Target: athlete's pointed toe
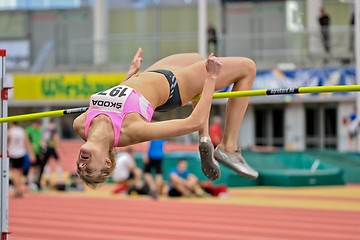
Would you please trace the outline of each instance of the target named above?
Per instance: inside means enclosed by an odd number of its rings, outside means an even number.
[[[250,167],[246,161],[243,157],[240,149],[239,149],[233,153],[228,153],[223,151],[219,145],[215,150],[214,153],[214,158],[219,162],[227,166],[233,170],[240,175],[248,178],[255,179],[259,176],[258,172],[251,167]]]

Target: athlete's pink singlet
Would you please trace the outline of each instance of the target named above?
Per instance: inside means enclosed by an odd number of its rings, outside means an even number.
[[[86,120],[85,127],[85,137],[87,137],[89,127],[93,119],[100,114],[106,115],[111,119],[113,127],[114,133],[114,142],[113,146],[116,147],[119,141],[121,125],[126,114],[135,112],[140,114],[146,121],[150,122],[152,118],[154,112],[153,108],[147,99],[130,87],[122,85],[119,85],[104,91],[93,94],[90,99],[90,103]]]

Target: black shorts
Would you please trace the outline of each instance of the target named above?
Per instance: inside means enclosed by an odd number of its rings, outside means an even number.
[[[11,158],[10,156],[10,164],[12,168],[17,169],[22,169],[23,165],[25,161],[25,156],[18,158]]]
[[[169,196],[172,197],[181,197],[182,195],[178,190],[174,188],[170,188],[169,192],[168,193]]]
[[[58,155],[56,151],[53,147],[48,147],[46,150],[46,151],[44,155],[44,159],[47,160],[51,157],[53,157],[57,162],[59,159]]]
[[[135,176],[133,172],[130,172],[127,180],[131,180],[135,178]]]
[[[41,166],[43,162],[44,157],[43,154],[38,154],[34,157],[36,158],[34,162],[31,163],[31,166],[35,167],[37,166]]]
[[[182,102],[181,99],[178,85],[177,80],[175,76],[171,71],[167,70],[153,70],[149,72],[154,72],[159,73],[164,75],[168,81],[170,89],[170,91],[168,99],[164,104],[156,108],[155,111],[162,112],[164,112],[172,110],[182,106]]]
[[[162,174],[162,160],[160,159],[155,159],[157,160],[151,159],[149,159],[149,162],[144,165],[144,173],[151,173],[151,169],[155,169],[157,175],[158,174]]]

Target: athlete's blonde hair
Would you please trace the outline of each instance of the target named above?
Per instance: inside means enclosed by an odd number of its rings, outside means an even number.
[[[114,170],[116,165],[116,161],[115,160],[117,152],[116,152],[115,148],[111,148],[109,151],[109,157],[111,161],[112,164],[110,168],[106,168],[102,169],[100,174],[96,176],[90,177],[89,178],[87,174],[85,174],[87,171],[87,167],[83,168],[80,168],[78,163],[77,166],[77,172],[79,176],[87,186],[88,186],[92,189],[96,189],[99,187],[107,180]]]

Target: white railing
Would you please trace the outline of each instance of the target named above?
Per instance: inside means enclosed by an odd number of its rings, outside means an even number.
[[[354,63],[354,53],[350,49],[352,28],[345,26],[331,29],[331,53],[326,53],[323,48],[320,33],[306,31],[293,33],[291,32],[286,32],[255,34],[228,34],[219,36],[218,56],[244,56],[253,59],[257,64],[259,69],[275,68],[278,64],[289,63],[297,67],[312,67],[328,65],[337,66]],[[107,49],[107,61],[99,67],[104,70],[126,70],[133,55],[138,47],[144,48],[144,65],[149,64],[163,57],[176,53],[197,51],[197,32],[175,32],[173,33],[145,34],[132,34],[110,35],[105,42],[95,42],[91,39],[72,39],[67,49],[57,49],[56,45],[54,52],[63,51],[68,51],[69,60],[67,60],[69,69],[74,71],[78,67],[86,67],[93,70],[100,66],[93,66],[94,60],[99,56],[94,56],[94,44],[105,44],[103,49]],[[62,68],[67,68],[66,64]]]

